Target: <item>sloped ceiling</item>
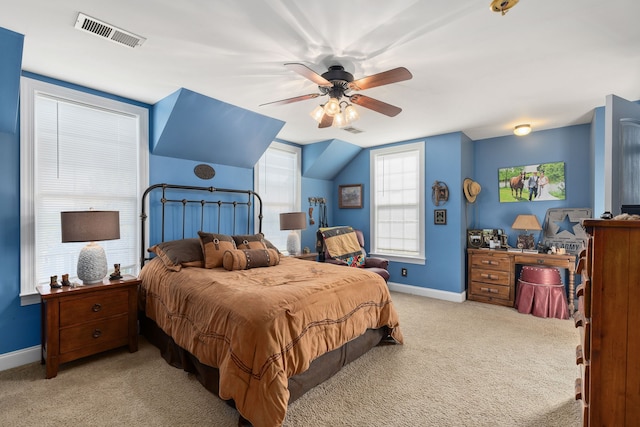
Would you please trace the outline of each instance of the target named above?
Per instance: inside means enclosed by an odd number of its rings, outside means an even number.
[[[302,173],[304,177],[317,179],[332,180],[363,148],[340,140],[335,139],[303,146],[302,159]]]
[[[186,89],[182,88],[153,105],[152,127],[153,131],[151,152],[156,155],[248,168],[252,168],[274,139],[285,123],[282,121],[258,114]]]

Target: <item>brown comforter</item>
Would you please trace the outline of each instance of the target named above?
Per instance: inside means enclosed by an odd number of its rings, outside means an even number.
[[[273,427],[283,424],[289,398],[287,379],[306,370],[315,358],[338,347],[362,334],[369,328],[389,327],[393,338],[400,344],[403,340],[396,313],[386,283],[379,275],[360,269],[306,261],[284,256],[280,264],[272,267],[235,271],[221,269],[184,268],[179,272],[167,270],[157,257],[145,266],[140,275],[142,282],[141,301],[147,316],[153,320],[182,347],[192,353],[204,364],[219,368],[220,374],[219,394],[222,399],[233,399],[239,412],[256,427]]]

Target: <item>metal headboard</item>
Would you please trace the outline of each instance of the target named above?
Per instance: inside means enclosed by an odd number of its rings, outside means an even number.
[[[199,216],[200,220],[199,230],[214,232],[220,232],[222,226],[230,226],[235,233],[237,223],[246,216],[246,227],[244,231],[239,233],[250,234],[252,221],[254,212],[257,212],[257,220],[256,233],[262,232],[262,201],[259,195],[251,190],[226,189],[222,188],[175,185],[162,183],[153,185],[147,188],[142,197],[142,211],[140,216],[141,224],[141,238],[140,269],[144,266],[145,262],[151,258],[146,255],[147,241],[147,225],[146,221],[148,217],[146,212],[150,197],[160,192],[158,202],[161,206],[160,211],[161,219],[160,242],[165,242],[167,207],[174,205],[181,206],[180,212],[181,222],[181,236],[172,235],[171,239],[191,237],[196,236],[186,236],[185,232],[188,220],[188,214]],[[217,207],[215,219],[217,223],[216,230],[204,229],[209,223],[206,219],[207,206]],[[223,212],[223,206],[231,209],[231,218],[222,222]],[[194,197],[203,197],[198,200]],[[239,208],[243,211],[239,214]]]

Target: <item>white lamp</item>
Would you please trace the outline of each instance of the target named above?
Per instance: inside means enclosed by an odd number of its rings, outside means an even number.
[[[514,134],[518,136],[523,136],[528,135],[531,131],[531,125],[529,124],[521,124],[514,127]]]
[[[291,230],[287,238],[287,252],[291,255],[296,255],[300,254],[300,238],[297,230],[302,230],[306,228],[306,216],[305,212],[292,212],[288,213],[280,213],[280,230]]]
[[[119,211],[71,211],[61,213],[62,242],[91,242],[81,250],[78,258],[77,271],[77,276],[85,284],[93,284],[102,282],[107,273],[107,259],[103,248],[94,242],[98,241],[120,239],[119,216]]]

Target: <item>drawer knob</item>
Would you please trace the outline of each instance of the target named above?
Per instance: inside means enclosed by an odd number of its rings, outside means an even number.
[[[96,329],[94,330],[92,335],[94,339],[96,339],[100,337],[102,333],[100,329]]]
[[[102,308],[101,304],[97,303],[93,305],[92,310],[94,312],[99,312]]]
[[[485,273],[484,273],[480,276],[484,279],[493,280],[497,280],[500,278],[496,275]]]
[[[492,293],[498,293],[498,291],[497,289],[482,287],[479,289],[483,292]]]

